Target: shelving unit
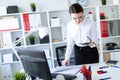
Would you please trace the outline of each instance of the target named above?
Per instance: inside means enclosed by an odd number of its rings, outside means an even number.
[[[99,50],[99,60],[101,63],[105,61],[104,58],[105,56],[106,58],[105,54],[103,53],[107,53],[111,55],[106,57],[111,57],[109,58],[111,59],[118,59],[119,54],[117,53],[119,53],[120,49],[111,50],[107,50],[106,45],[107,43],[112,42],[117,43],[119,48],[120,46],[120,41],[119,43],[120,35],[119,27],[120,25],[119,23],[120,19],[120,0],[115,0],[117,1],[113,0],[105,0],[107,1],[106,4],[107,5],[102,5],[101,2],[101,0],[91,0],[93,1],[88,0],[88,5],[84,7],[84,14],[87,15],[89,11],[93,13],[93,16],[96,23],[98,35],[99,45],[98,44]],[[101,24],[102,20],[103,22],[107,22],[107,26],[106,27],[108,31],[109,31],[107,36],[106,37],[102,37]],[[104,13],[105,15],[105,19],[100,19],[100,13]],[[112,29],[111,29],[113,33],[111,35],[109,29],[110,28],[114,28]],[[114,56],[114,58],[113,57],[113,55],[117,55],[118,54],[118,56]]]
[[[117,56],[113,58],[113,55],[118,55],[119,57],[119,54],[116,54],[116,52],[118,53],[120,50],[118,49],[111,50],[107,50],[107,48],[106,44],[109,43],[117,43],[118,47],[120,47],[120,41],[119,43],[120,39],[120,33],[119,28],[120,30],[119,26],[120,26],[119,22],[120,20],[120,15],[119,17],[120,13],[119,11],[120,11],[119,7],[120,9],[120,5],[119,3],[113,4],[115,3],[110,3],[105,5],[101,5],[98,7],[99,13],[99,14],[102,13],[106,14],[105,15],[105,19],[100,19],[100,16],[98,19],[99,24],[99,28],[100,32],[102,32],[101,29],[101,27],[106,27],[108,32],[107,33],[106,32],[107,36],[103,36],[103,33],[98,34],[100,35],[99,38],[100,43],[99,41],[100,47],[100,58],[101,62],[105,61],[104,59],[103,61],[104,55],[104,53],[106,53],[110,54],[110,59],[118,59]],[[104,26],[102,26],[101,22],[104,22],[108,24]]]
[[[19,70],[23,68],[21,66],[18,60],[17,62],[15,57],[14,56],[15,60],[12,61],[14,62],[4,63],[3,55],[5,54],[9,54],[9,53],[13,54],[13,50],[8,46],[9,45],[14,42],[15,42],[17,38],[23,37],[23,41],[17,46],[15,46],[16,51],[19,48],[23,48],[25,47],[33,49],[33,48],[37,49],[41,49],[46,51],[46,55],[48,60],[49,66],[50,67],[55,67],[59,64],[57,64],[56,55],[56,47],[63,46],[67,45],[66,44],[66,34],[67,30],[66,26],[68,22],[69,22],[71,18],[69,14],[68,10],[50,10],[46,11],[30,12],[29,12],[13,14],[6,15],[2,15],[0,16],[0,20],[4,20],[1,18],[6,17],[11,17],[11,16],[18,19],[19,26],[18,24],[19,29],[15,30],[11,30],[5,31],[0,32],[0,38],[2,37],[3,39],[3,33],[9,32],[11,41],[10,40],[7,46],[3,45],[3,41],[4,40],[0,41],[0,44],[2,44],[0,50],[0,73],[2,74],[0,77],[1,78],[0,80],[12,80],[12,77],[14,72]],[[94,21],[96,22],[96,28],[97,26],[99,44],[100,50],[99,52],[100,62],[103,62],[104,53],[111,53],[112,60],[119,56],[114,56],[114,51],[115,53],[116,51],[115,55],[117,55],[120,51],[119,49],[111,50],[106,50],[106,43],[110,42],[114,42],[118,44],[119,48],[120,46],[120,33],[119,28],[120,24],[120,7],[119,3],[117,4],[113,4],[113,1],[115,0],[111,0],[105,5],[101,5],[101,4],[100,0],[88,0],[89,2],[88,6],[84,7],[84,13],[86,17],[88,14],[88,12],[92,12]],[[31,30],[37,26],[40,25],[47,27],[50,29],[49,35],[41,40],[38,36],[38,32],[34,32],[33,34],[35,37],[35,44],[33,45],[31,45],[28,37],[26,38],[25,39],[25,34],[29,32],[26,29],[25,31],[24,23],[23,14],[27,14],[29,17],[30,30]],[[118,31],[114,31],[114,35],[110,35],[106,37],[102,37],[101,34],[101,27],[100,23],[101,21],[105,21],[109,23],[107,24],[112,24],[117,28],[114,28]],[[51,26],[51,19],[56,18],[54,17],[59,18],[59,25],[55,26]],[[100,20],[100,14],[101,12],[105,13],[105,16],[109,18]],[[5,70],[6,66],[7,67],[7,71]],[[5,40],[9,40],[8,38]],[[9,72],[7,73],[5,72]],[[116,32],[118,33],[115,33]]]
[[[49,65],[49,67],[53,67],[57,66],[55,51],[56,46],[66,45],[66,36],[62,34],[66,33],[66,30],[64,30],[66,27],[66,25],[69,20],[70,19],[66,16],[68,19],[64,21],[63,22],[63,18],[64,16],[59,15],[64,13],[69,16],[67,10],[58,10],[54,11],[45,11],[25,13],[21,13],[9,15],[2,15],[0,16],[1,20],[3,20],[2,17],[16,17],[18,18],[19,28],[20,29],[14,30],[15,29],[11,30],[3,31],[1,33],[1,37],[2,39],[5,38],[4,40],[6,39],[6,45],[5,43],[4,45],[5,41],[2,40],[1,42],[0,55],[0,73],[2,74],[1,77],[2,80],[12,80],[14,72],[19,70],[23,68],[21,66],[19,62],[20,61],[13,60],[6,62],[4,61],[8,59],[8,57],[11,58],[16,58],[13,51],[10,46],[13,42],[15,42],[17,38],[23,37],[23,39],[18,46],[14,46],[17,52],[17,49],[26,47],[29,48],[34,49],[32,48],[44,50],[46,53],[47,58]],[[41,26],[48,27],[50,30],[49,35],[45,37],[42,39],[39,38],[38,33],[39,32],[34,32],[33,34],[35,37],[35,44],[33,45],[31,45],[28,37],[26,38],[25,39],[25,34],[29,32],[29,29],[31,30],[35,28],[34,27],[38,26],[40,24]],[[51,26],[50,21],[51,17],[59,17],[61,22],[59,26]],[[7,37],[3,36],[4,33],[9,33],[9,40],[12,40],[7,43],[8,39],[8,35],[6,34]],[[30,25],[28,30],[27,30],[24,23],[29,23]],[[28,21],[30,22],[24,21],[26,17],[23,17],[23,15],[27,15],[29,20]],[[7,53],[8,56],[7,58],[2,56],[6,55]],[[10,57],[8,54],[12,54],[11,55]],[[15,67],[18,66],[19,64],[19,67]],[[7,70],[4,69],[8,68],[7,69]],[[66,23],[63,23],[64,22]],[[14,57],[13,56],[14,54]]]

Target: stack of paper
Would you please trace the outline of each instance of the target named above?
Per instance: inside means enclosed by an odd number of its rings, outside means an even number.
[[[55,73],[68,74],[74,75],[78,73],[80,70],[80,68],[72,66],[68,67],[70,66],[61,66],[63,67],[59,67],[54,70]]]

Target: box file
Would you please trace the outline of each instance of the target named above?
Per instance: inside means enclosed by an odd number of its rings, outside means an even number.
[[[6,63],[12,63],[13,61],[13,54],[11,53],[7,53],[9,54],[4,54],[3,57],[3,62]]]
[[[19,25],[18,18],[13,18],[11,19],[1,19],[0,22],[0,32],[4,31],[17,30],[19,29]]]
[[[51,22],[51,27],[56,27],[60,26],[60,19],[57,17],[52,17]]]

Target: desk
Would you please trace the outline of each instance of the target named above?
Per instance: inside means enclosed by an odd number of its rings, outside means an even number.
[[[105,63],[98,63],[94,64],[86,64],[86,67],[91,66],[92,76],[92,80],[97,80],[109,77],[110,77],[112,78],[107,80],[120,80],[120,68],[113,67],[109,66],[109,67],[103,69],[99,69],[99,67],[106,66]],[[77,78],[73,79],[74,80],[83,80],[83,76],[79,71],[77,74]],[[101,74],[93,73],[99,70],[100,70],[107,71],[107,73]],[[79,65],[74,68],[81,68],[82,65]],[[120,66],[120,65],[119,61],[117,65],[116,63],[116,66]]]
[[[105,63],[101,64],[99,63],[95,63],[97,64],[89,64],[85,66],[87,66],[91,65],[92,75],[92,80],[97,80],[109,77],[110,77],[112,78],[107,80],[120,80],[120,68],[112,67],[105,68],[103,69],[99,69],[99,67],[104,66],[105,66]],[[77,78],[73,80],[83,80],[83,76],[80,72],[77,74]],[[95,74],[94,72],[99,70],[103,70],[108,72],[107,73],[101,74]],[[119,64],[120,64],[119,62],[118,64],[115,65],[120,66]],[[80,67],[81,67],[81,66],[80,65]]]

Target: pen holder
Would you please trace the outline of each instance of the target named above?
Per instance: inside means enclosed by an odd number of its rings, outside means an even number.
[[[92,74],[91,70],[91,66],[89,66],[88,70],[84,64],[81,68],[81,70],[80,70],[83,75],[83,80],[92,80],[91,76]]]
[[[92,74],[85,76],[83,74],[83,80],[92,80],[91,75]]]

